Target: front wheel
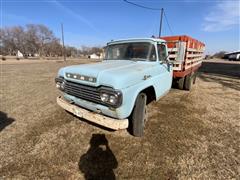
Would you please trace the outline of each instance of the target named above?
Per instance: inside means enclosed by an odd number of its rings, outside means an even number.
[[[133,136],[140,137],[142,137],[144,133],[145,121],[146,123],[147,117],[147,110],[146,105],[147,101],[147,97],[145,93],[140,93],[137,97],[135,104],[135,106],[133,110],[132,117],[132,132]]]

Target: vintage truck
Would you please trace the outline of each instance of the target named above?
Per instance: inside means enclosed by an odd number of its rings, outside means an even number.
[[[163,96],[169,91],[172,85],[173,75],[173,66],[168,57],[168,49],[166,40],[156,38],[145,38],[141,39],[131,39],[112,41],[108,43],[105,49],[105,59],[100,63],[77,65],[65,67],[60,69],[55,79],[56,87],[62,91],[63,95],[57,98],[57,102],[61,107],[77,116],[98,124],[115,130],[129,128],[132,134],[139,137],[143,136],[145,124],[147,120],[147,106],[150,102],[159,100]]]

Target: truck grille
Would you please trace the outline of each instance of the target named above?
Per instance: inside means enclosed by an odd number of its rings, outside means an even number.
[[[100,93],[97,87],[93,87],[76,83],[68,81],[65,81],[64,91],[65,93],[76,97],[82,99],[93,102],[100,104],[104,104],[103,103],[100,98]]]

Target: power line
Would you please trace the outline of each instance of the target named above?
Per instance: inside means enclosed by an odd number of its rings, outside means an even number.
[[[139,7],[146,9],[153,10],[162,10],[158,8],[154,8],[145,6],[131,2],[130,2],[126,0],[122,0],[125,2],[136,6]]]
[[[160,8],[154,8],[145,6],[131,2],[130,2],[126,0],[122,0],[125,2],[138,7],[150,10],[158,11],[162,12],[160,14],[160,22],[159,33],[159,37],[161,37],[162,27],[163,17],[163,13],[164,9],[163,8],[159,9]]]
[[[162,27],[163,16],[165,17],[167,25],[172,35],[174,34],[168,20],[165,12],[163,8],[154,8],[146,6],[141,5],[136,3],[131,2],[127,0],[122,0],[125,2],[138,7],[150,10],[161,11],[160,18],[160,24],[159,33],[159,37],[161,37]]]
[[[174,34],[170,25],[167,18],[165,11],[163,13],[167,23],[169,29],[172,35]]]

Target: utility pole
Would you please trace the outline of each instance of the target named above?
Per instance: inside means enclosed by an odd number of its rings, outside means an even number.
[[[63,27],[63,23],[61,23],[62,39],[62,44],[63,48],[62,46],[62,51],[64,59],[65,62],[66,60],[65,50],[64,41],[64,34]]]
[[[159,35],[159,39],[161,36],[162,28],[163,14],[164,9],[162,8],[161,7],[161,11],[160,15],[161,13],[160,18],[160,22]]]

